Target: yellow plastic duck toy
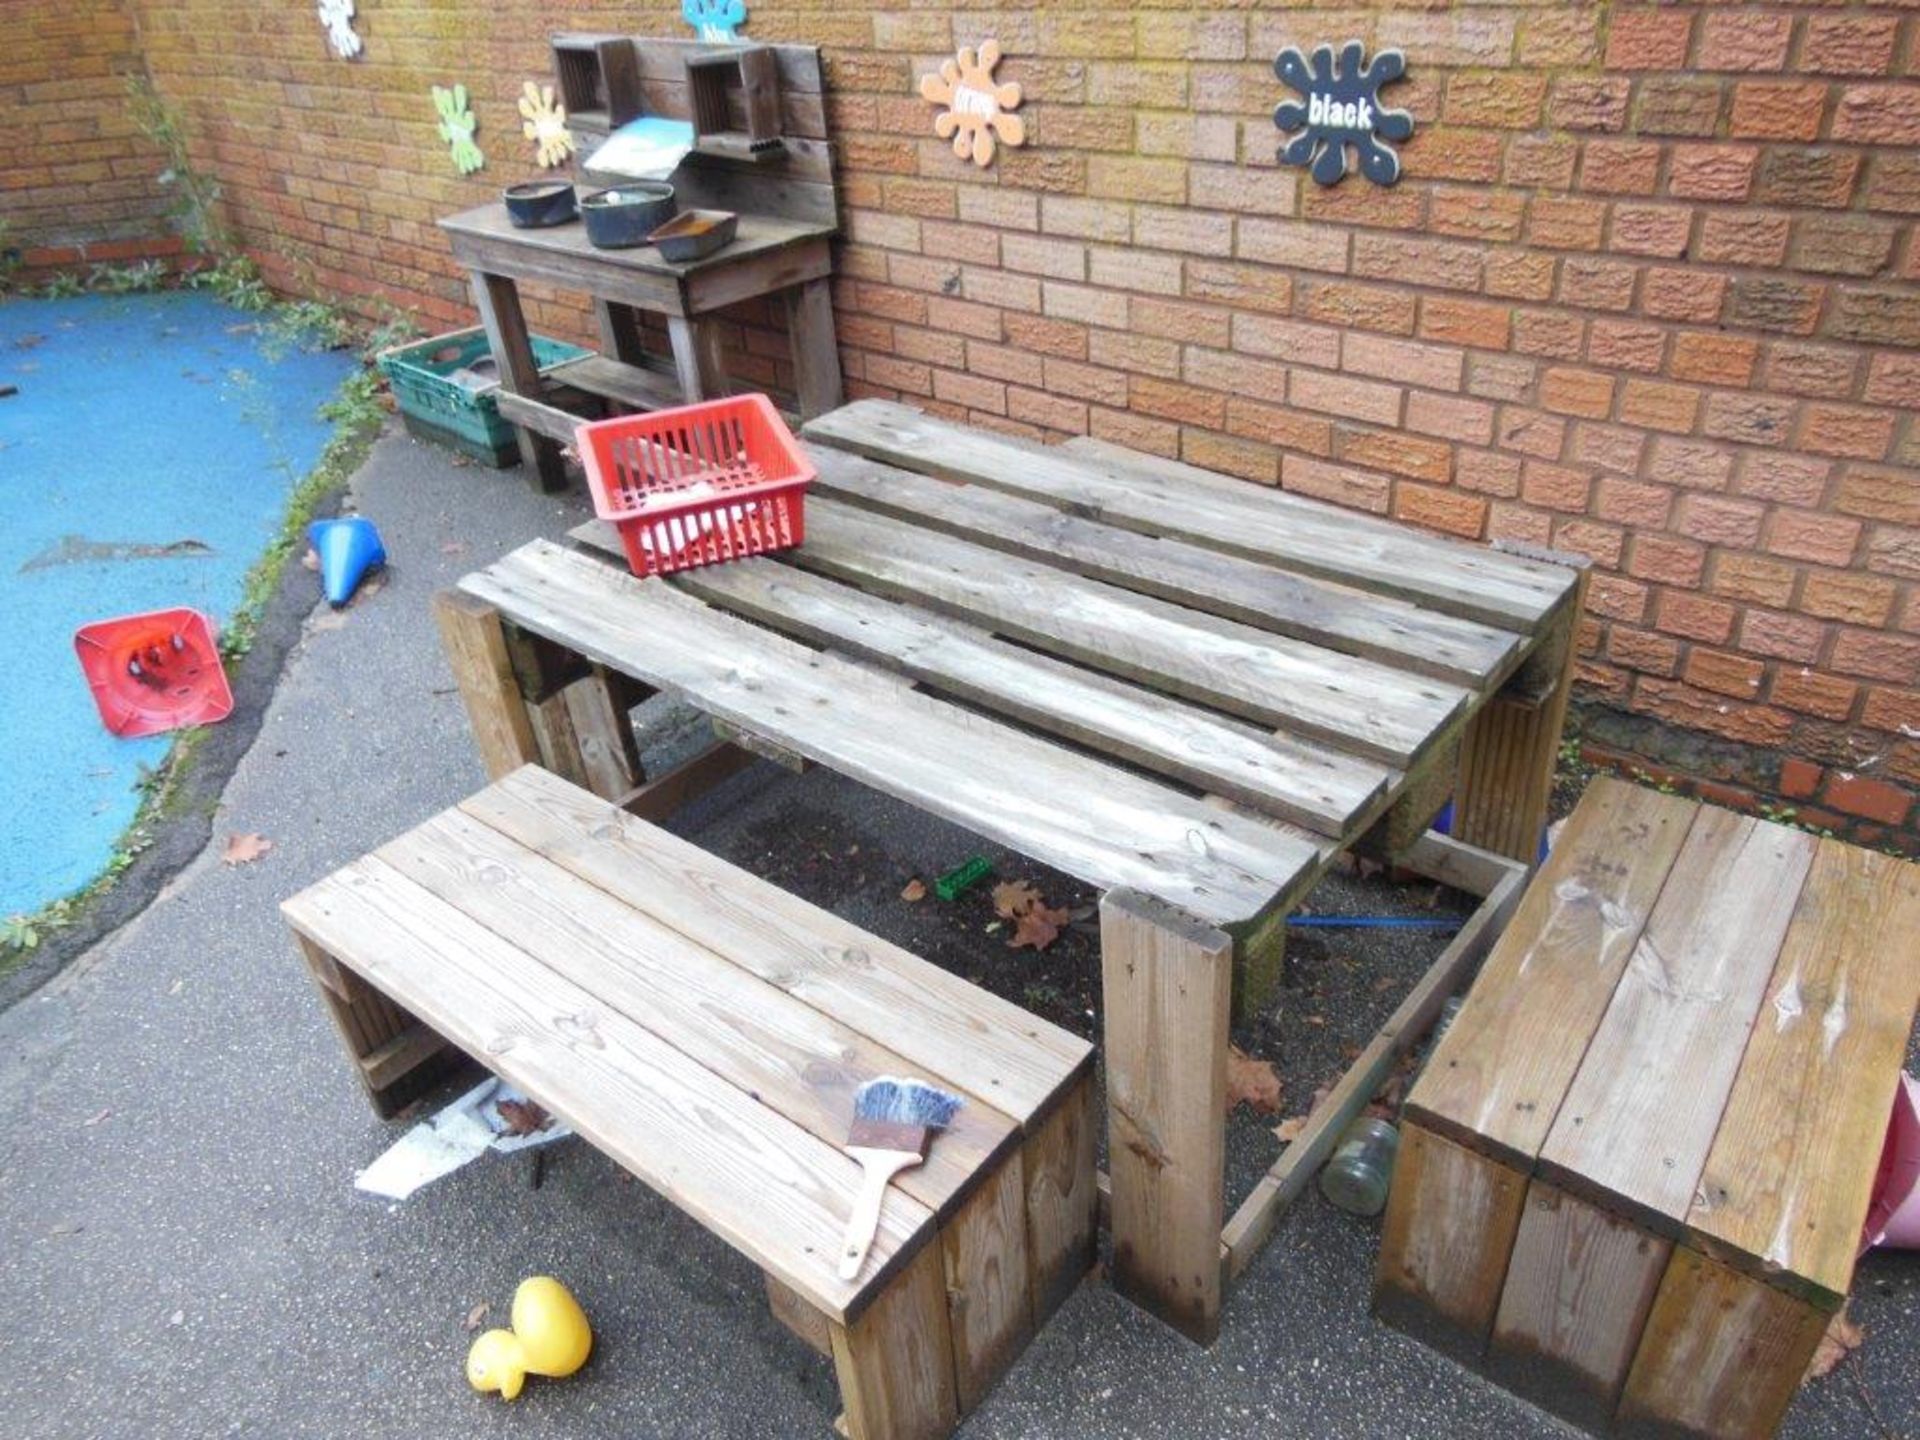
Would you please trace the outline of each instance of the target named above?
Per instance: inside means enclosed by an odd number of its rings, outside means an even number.
[[[517,1287],[511,1307],[511,1330],[492,1329],[476,1338],[467,1357],[466,1373],[471,1385],[480,1392],[496,1390],[509,1402],[519,1396],[528,1373],[559,1379],[573,1374],[585,1364],[591,1350],[592,1337],[587,1318],[576,1300],[559,1281],[543,1275],[526,1279]]]

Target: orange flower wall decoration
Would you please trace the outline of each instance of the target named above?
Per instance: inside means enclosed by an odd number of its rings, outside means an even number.
[[[977,49],[961,48],[954,59],[944,61],[939,73],[922,76],[919,93],[926,101],[945,107],[935,120],[935,132],[941,139],[951,139],[955,155],[984,168],[993,162],[997,142],[1016,149],[1026,142],[1024,119],[1013,112],[1022,102],[1022,91],[1018,83],[997,83],[992,74],[1003,55],[998,43],[990,38]]]

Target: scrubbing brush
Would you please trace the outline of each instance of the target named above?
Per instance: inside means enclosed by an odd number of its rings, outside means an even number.
[[[853,1281],[858,1275],[876,1234],[887,1185],[899,1172],[923,1163],[935,1133],[949,1125],[962,1104],[961,1098],[922,1081],[880,1077],[864,1083],[855,1094],[855,1115],[845,1150],[864,1167],[863,1181],[847,1228],[839,1274],[842,1280]]]

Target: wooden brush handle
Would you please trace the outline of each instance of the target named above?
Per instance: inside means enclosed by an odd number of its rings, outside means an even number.
[[[887,1188],[893,1178],[901,1171],[921,1163],[922,1158],[917,1152],[869,1149],[849,1146],[846,1152],[863,1166],[863,1180],[852,1210],[843,1245],[839,1276],[843,1281],[853,1281],[858,1277],[877,1231]]]

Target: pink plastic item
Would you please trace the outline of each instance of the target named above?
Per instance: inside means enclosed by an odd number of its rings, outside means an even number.
[[[94,622],[75,632],[74,645],[104,725],[118,737],[133,738],[224,720],[235,706],[210,621],[198,611],[181,608]]]
[[[1900,1078],[1873,1197],[1864,1227],[1862,1252],[1878,1246],[1920,1250],[1920,1080],[1904,1072]]]

